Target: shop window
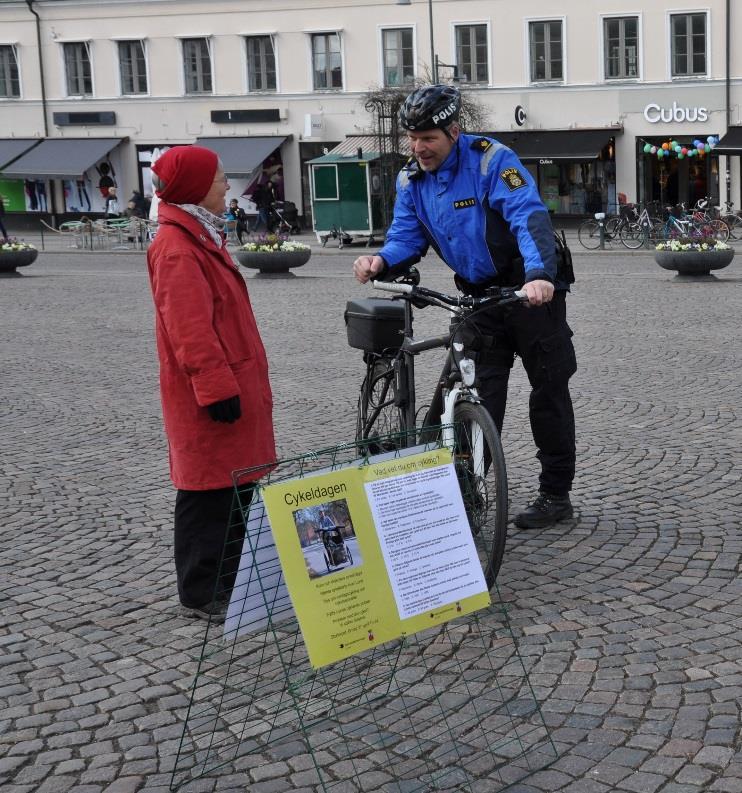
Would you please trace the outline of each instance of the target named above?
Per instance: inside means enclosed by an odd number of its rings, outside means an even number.
[[[538,21],[529,23],[529,34],[531,77],[531,82],[557,81],[563,79],[562,21]]]
[[[460,25],[455,27],[456,41],[456,62],[459,76],[464,80],[471,83],[488,83],[489,79],[488,70],[487,26],[479,23],[478,25]]]
[[[313,167],[313,187],[314,197],[316,201],[331,200],[337,200],[339,196],[337,166],[333,165],[318,165]]]
[[[125,95],[148,94],[148,84],[144,46],[142,40],[134,40],[130,41],[122,41],[118,43],[121,86],[121,92]]]
[[[402,86],[411,83],[414,78],[413,43],[413,28],[401,28],[399,29],[386,29],[382,31],[382,39],[384,79],[384,85],[388,87]]]
[[[638,17],[628,17],[624,18],[609,18],[604,21],[605,79],[625,79],[638,77]]]
[[[315,90],[342,89],[342,63],[340,43],[340,37],[337,32],[312,34],[312,62],[313,86]]]
[[[246,37],[248,80],[248,90],[252,92],[265,91],[276,91],[277,87],[276,78],[276,67],[273,37],[268,35]]]
[[[12,45],[0,45],[0,97],[7,98],[11,98],[20,97],[20,85],[18,64],[16,48]]]
[[[63,43],[67,92],[68,96],[92,96],[93,92],[91,62],[89,46],[88,42]]]
[[[208,38],[193,38],[191,39],[183,39],[182,43],[183,51],[185,94],[197,94],[212,93],[212,70],[209,43]]]
[[[705,75],[707,71],[706,62],[706,13],[692,13],[688,14],[671,14],[672,77],[685,76]]]

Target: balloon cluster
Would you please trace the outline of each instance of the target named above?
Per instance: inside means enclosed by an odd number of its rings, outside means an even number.
[[[649,143],[645,143],[643,150],[645,154],[655,155],[660,160],[665,158],[674,156],[680,159],[696,157],[702,157],[710,152],[715,147],[719,140],[718,136],[711,135],[704,140],[698,139],[694,139],[692,144],[683,145],[674,140],[662,143],[661,146],[656,146]]]

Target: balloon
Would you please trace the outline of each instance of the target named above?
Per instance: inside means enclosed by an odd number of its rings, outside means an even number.
[[[651,144],[647,143],[646,142],[643,148],[644,153],[649,153],[651,150]]]
[[[678,153],[678,159],[683,159],[684,157],[684,156],[681,151],[681,153]]]
[[[699,151],[703,151],[704,149],[704,143],[700,141],[698,141],[696,145],[696,147]]]
[[[658,150],[656,146],[651,146],[650,151],[650,152],[652,155],[656,154]],[[661,149],[660,150],[661,152]]]
[[[713,135],[709,135],[706,140],[710,144],[712,144],[714,141],[714,137]]]
[[[658,149],[657,152],[657,156],[658,160],[662,160],[663,158],[664,152],[662,149]]]
[[[682,147],[681,150],[682,155],[684,156],[688,154],[688,150],[686,147]]]
[[[711,150],[711,146],[708,144],[707,143],[704,147],[704,149],[705,153],[709,153]]]
[[[664,150],[668,150],[669,148],[669,144],[666,142],[662,144],[662,149]]]

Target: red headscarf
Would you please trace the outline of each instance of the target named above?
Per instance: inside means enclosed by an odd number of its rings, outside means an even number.
[[[211,150],[195,145],[173,147],[158,158],[151,169],[166,185],[164,189],[156,191],[156,195],[165,202],[176,204],[198,204],[203,200],[211,188],[218,166],[218,156]]]

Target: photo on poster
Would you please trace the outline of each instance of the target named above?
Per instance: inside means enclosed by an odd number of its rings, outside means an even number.
[[[342,498],[297,510],[292,513],[295,527],[304,558],[308,578],[313,579],[361,566],[363,561],[346,499]]]

